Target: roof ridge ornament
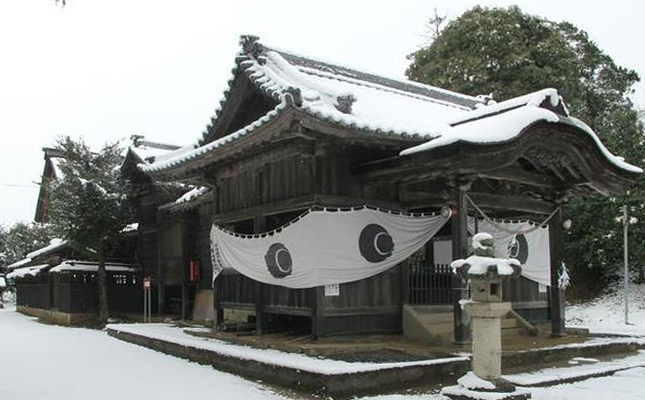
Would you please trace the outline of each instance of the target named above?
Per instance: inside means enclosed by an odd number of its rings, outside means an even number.
[[[350,94],[340,95],[336,97],[336,104],[334,105],[337,110],[345,114],[352,114],[352,108],[353,104],[357,99],[353,94],[349,93]]]
[[[287,104],[296,106],[301,108],[303,101],[302,96],[300,88],[295,87],[291,86],[284,90],[283,94],[284,100]]]
[[[482,103],[475,104],[475,108],[480,108],[480,107],[492,105],[497,104],[497,102],[494,98],[493,92],[488,94],[481,94],[476,96],[477,99],[482,101]]]
[[[542,101],[538,106],[538,107],[546,109],[555,113],[566,117],[570,117],[570,115],[563,98],[554,88],[553,92],[547,93]]]
[[[263,45],[259,41],[259,36],[253,35],[240,35],[240,44],[244,53],[251,56],[256,59],[263,54],[265,49]]]

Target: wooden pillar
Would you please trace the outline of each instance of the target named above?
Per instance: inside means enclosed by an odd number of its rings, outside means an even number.
[[[213,305],[215,312],[215,319],[213,322],[213,327],[215,331],[220,325],[224,323],[224,311],[221,305],[220,298],[222,283],[221,279],[217,279],[214,283],[213,288],[214,293],[213,298]]]
[[[268,333],[268,323],[267,316],[264,310],[265,294],[265,284],[256,280],[255,284],[256,290],[256,335],[262,335]]]
[[[180,222],[180,240],[182,245],[181,252],[181,274],[182,278],[181,291],[181,320],[185,322],[187,315],[187,309],[188,287],[187,289],[188,281],[187,271],[188,269],[188,258],[187,245],[186,230],[184,226],[183,218]]]
[[[256,281],[256,335],[262,335],[268,333],[268,321],[264,310],[265,296],[265,290],[266,284]],[[256,216],[254,220],[254,233],[260,233],[265,232],[267,228],[267,221],[266,216]]]
[[[185,258],[182,261],[182,275],[181,298],[181,320],[184,321],[186,320],[187,312],[186,313],[187,305],[187,296],[188,298],[187,291],[188,291],[187,286],[187,280],[186,273],[187,267]]]
[[[466,258],[468,254],[468,232],[467,228],[468,218],[467,212],[468,208],[466,196],[467,190],[467,185],[460,184],[456,193],[456,206],[451,220],[452,226],[451,232],[452,236],[452,256],[453,260]],[[467,283],[455,276],[453,279],[453,311],[454,333],[454,344],[467,344],[471,342],[470,327],[469,317],[459,304],[460,300],[468,300],[468,290]]]
[[[223,283],[221,279],[215,279],[213,286],[214,293],[213,297],[215,313],[215,320],[213,324],[213,328],[216,329],[224,323],[224,311],[221,305],[221,296]],[[220,211],[220,190],[219,185],[216,184],[211,186],[213,193],[213,202],[210,210],[209,227],[212,226],[214,218]],[[210,244],[209,245],[209,255],[210,253]],[[209,235],[209,241],[210,239],[210,233]]]
[[[157,312],[158,316],[162,316],[165,308],[165,274],[160,249],[162,245],[161,241],[162,235],[161,236],[162,230],[158,227],[157,234],[157,240],[158,244],[157,251],[157,299],[158,297],[157,306]]]
[[[561,253],[562,243],[562,223],[563,221],[561,209],[558,209],[549,224],[549,238],[550,260],[550,278],[551,284],[549,292],[549,300],[552,331],[551,335],[557,337],[566,336],[564,308],[564,290],[559,289],[559,270],[562,263]],[[557,203],[555,207],[560,207]]]
[[[309,290],[313,298],[312,323],[312,334],[316,340],[317,339],[325,336],[325,297],[324,286],[318,286]]]

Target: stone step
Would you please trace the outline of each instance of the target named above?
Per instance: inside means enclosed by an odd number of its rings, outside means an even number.
[[[452,324],[454,318],[452,313],[418,313],[417,315],[420,321],[421,321],[425,324],[441,324],[448,323]]]
[[[501,330],[501,333],[502,337],[506,337],[513,336],[522,335],[526,332],[523,328],[519,327],[514,327],[516,328],[505,328]]]
[[[504,329],[511,328],[515,328],[519,326],[517,320],[514,318],[505,318],[501,320],[501,328]]]

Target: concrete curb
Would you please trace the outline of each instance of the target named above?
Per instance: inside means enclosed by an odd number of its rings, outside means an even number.
[[[434,364],[393,367],[375,370],[350,372],[318,372],[299,369],[295,367],[273,364],[256,360],[244,359],[220,353],[215,350],[200,348],[174,342],[170,340],[146,336],[144,334],[121,331],[117,328],[108,327],[107,332],[112,337],[204,365],[209,365],[218,370],[238,375],[251,380],[256,380],[289,388],[296,391],[323,397],[330,397],[341,399],[359,396],[389,393],[412,388],[440,384],[447,385],[454,384],[457,378],[470,370],[470,361],[466,359],[448,360]],[[643,345],[636,341],[622,341],[617,343],[601,343],[567,347],[563,346],[504,354],[504,364],[517,365],[521,364],[528,365],[576,357],[590,357],[608,354],[634,352]],[[553,376],[545,375],[543,380],[523,378],[519,375],[503,376],[517,386],[528,387],[549,386],[562,383],[573,382],[611,374],[638,366],[629,364],[622,366],[600,367],[590,371]]]
[[[350,398],[359,395],[381,394],[385,392],[406,389],[410,387],[441,383],[447,381],[453,382],[470,368],[470,360],[454,360],[443,363],[380,369],[379,370],[329,374],[308,371],[251,360],[242,359],[220,354],[215,351],[187,346],[172,342],[108,328],[107,332],[112,337],[204,365],[209,365],[218,370],[238,375],[253,380],[261,380],[265,382],[282,386],[298,391],[325,397],[342,398]]]

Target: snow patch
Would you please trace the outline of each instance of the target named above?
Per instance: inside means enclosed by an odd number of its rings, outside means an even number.
[[[457,380],[458,384],[465,388],[473,390],[482,389],[491,390],[495,389],[495,385],[491,382],[483,379],[479,377],[472,371],[468,371],[466,374]]]
[[[515,270],[512,266],[521,267],[521,265],[517,259],[506,259],[486,257],[472,255],[465,259],[461,260],[456,260],[451,263],[451,268],[455,271],[465,265],[471,265],[467,271],[467,275],[486,275],[490,266],[497,266],[497,275],[513,275]]]
[[[19,268],[6,275],[7,279],[18,279],[30,276],[34,277],[40,273],[43,269],[49,267],[48,263],[43,265],[32,266]]]
[[[67,245],[67,241],[59,238],[55,238],[50,240],[50,244],[47,246],[37,250],[26,255],[26,259],[33,259],[41,255],[45,254],[63,247]]]
[[[192,201],[197,198],[210,191],[210,188],[209,188],[205,186],[201,186],[192,189],[189,191],[185,193],[179,198],[175,200],[175,204],[179,204],[188,202]]]
[[[49,270],[50,273],[71,272],[96,272],[98,269],[98,264],[94,262],[81,261],[67,260]],[[105,267],[106,271],[113,272],[136,272],[138,269],[130,265],[124,264],[106,263]]]
[[[127,225],[120,231],[123,233],[135,232],[138,231],[139,225],[138,223],[132,223]]]

